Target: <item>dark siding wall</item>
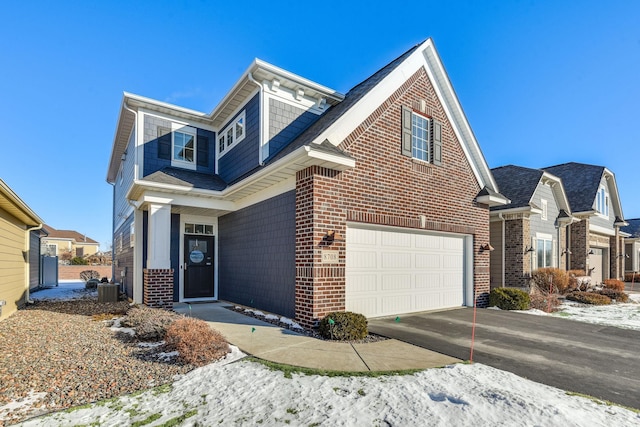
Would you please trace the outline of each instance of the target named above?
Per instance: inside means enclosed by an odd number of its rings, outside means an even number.
[[[219,218],[219,295],[221,299],[251,306],[293,318],[295,314],[295,191],[291,191]]]
[[[158,133],[158,127],[171,129],[171,121],[151,116],[145,115],[144,124],[144,165],[143,176],[146,176],[171,165],[171,159],[162,159],[159,154]],[[198,157],[202,154],[200,143],[204,141],[205,137],[208,141],[208,145],[206,167],[202,165],[201,159],[198,161],[197,172],[214,173],[215,165],[215,133],[204,129],[197,128],[197,135]]]
[[[114,232],[114,245],[113,249],[114,257],[114,281],[121,284],[128,297],[133,298],[133,288],[134,268],[133,257],[134,249],[130,245],[130,226],[133,222],[133,214],[123,223],[123,225]],[[119,249],[118,244],[119,236],[122,236],[122,250]],[[126,267],[126,275],[122,277],[121,273]]]
[[[246,137],[237,145],[227,152],[218,160],[219,175],[227,182],[231,182],[248,172],[259,165],[259,130],[260,126],[259,117],[259,94],[257,94],[245,105],[246,115]],[[222,130],[229,124],[227,123],[220,129]],[[236,118],[235,117],[229,123]]]
[[[38,287],[40,283],[40,231],[36,230],[30,232],[29,241],[29,289],[32,290]]]
[[[275,99],[269,99],[269,156],[274,155],[301,133],[320,117],[320,116]]]

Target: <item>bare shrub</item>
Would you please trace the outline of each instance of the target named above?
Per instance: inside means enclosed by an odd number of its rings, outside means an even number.
[[[627,272],[626,274],[625,272],[624,281],[627,282],[633,282],[635,283],[640,282],[640,273],[636,272]]]
[[[535,292],[530,294],[530,308],[540,310],[546,312],[555,312],[561,304],[558,294],[544,294],[539,292]]]
[[[611,299],[607,296],[592,292],[573,292],[567,295],[567,299],[578,302],[587,304],[598,305],[608,305],[611,303]]]
[[[167,329],[165,340],[168,348],[175,350],[179,352],[178,360],[182,362],[198,366],[202,366],[219,359],[225,356],[230,350],[228,345],[221,333],[213,329],[205,322],[199,319],[186,317],[175,321]]]
[[[616,279],[608,279],[604,280],[604,287],[607,289],[611,289],[615,291],[623,291],[625,290],[625,286],[624,282],[621,281]]]
[[[557,292],[563,294],[569,289],[569,276],[566,271],[556,268],[540,268],[532,273],[531,280],[540,290],[553,288],[557,290]]]
[[[628,302],[629,298],[628,294],[623,291],[606,287],[597,292],[602,295],[604,295],[613,300],[619,303],[624,303]]]
[[[127,313],[126,317],[121,321],[121,325],[135,329],[136,336],[139,340],[146,341],[162,341],[165,337],[166,331],[168,326],[179,319],[183,318],[183,316],[173,312],[162,309],[146,307],[141,305],[131,308]]]

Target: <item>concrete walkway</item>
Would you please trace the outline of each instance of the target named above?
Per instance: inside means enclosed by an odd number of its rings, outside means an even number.
[[[264,360],[301,367],[340,371],[385,371],[432,368],[460,362],[461,360],[393,339],[371,343],[356,344],[326,341],[306,336],[236,312],[225,308],[233,305],[223,302],[214,303],[174,303],[174,310],[179,313],[204,320],[226,337],[227,341],[236,346],[246,353]]]

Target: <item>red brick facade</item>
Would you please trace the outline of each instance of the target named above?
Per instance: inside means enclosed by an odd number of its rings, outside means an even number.
[[[311,166],[297,174],[296,194],[296,319],[306,326],[332,311],[345,309],[345,241],[347,221],[473,235],[473,269],[477,303],[482,307],[488,302],[489,282],[489,251],[480,251],[480,246],[489,242],[489,207],[474,202],[480,188],[469,164],[424,69],[422,68],[411,77],[341,143],[340,147],[356,159],[356,168],[341,172]],[[414,107],[426,101],[426,114],[442,123],[442,165],[438,166],[401,155],[401,106]],[[322,248],[339,251],[339,263],[334,265],[321,264]],[[335,239],[330,243],[326,238],[328,231],[335,231]],[[420,216],[426,217],[425,228],[421,227]]]
[[[149,307],[162,308],[170,310],[173,309],[173,269],[143,269],[143,303]]]

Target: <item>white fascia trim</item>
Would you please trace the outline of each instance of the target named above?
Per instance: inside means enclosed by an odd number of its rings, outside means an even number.
[[[192,116],[199,119],[208,119],[208,114],[206,113],[182,107],[172,104],[126,92],[124,92],[124,99],[134,101],[134,103],[138,103],[140,108],[147,108],[151,107],[151,109],[155,106],[160,107],[180,113]]]
[[[356,164],[355,159],[333,154],[320,151],[314,149],[313,146],[304,146],[308,156],[312,158],[330,162],[343,166],[346,168],[354,168]]]
[[[167,193],[148,191],[143,195],[139,201],[142,203],[167,204],[185,206],[208,209],[233,211],[236,210],[235,203],[228,201],[216,199],[190,196],[191,195],[178,194],[174,194],[168,197]]]
[[[541,209],[530,207],[532,206],[525,206],[523,207],[512,208],[506,209],[502,209],[490,212],[490,216],[497,216],[500,214],[513,214],[522,213],[539,214],[543,211]]]
[[[600,226],[596,225],[594,225],[590,223],[589,226],[589,231],[596,232],[594,233],[602,234],[610,236],[615,236],[615,230]]]
[[[217,132],[217,130],[212,126],[197,121],[193,121],[180,117],[173,116],[161,112],[155,111],[140,107],[138,110],[138,116],[142,116],[142,115],[155,117],[172,122],[172,126],[176,124],[186,126],[203,129],[208,131]],[[144,127],[144,119],[141,122],[141,127]]]
[[[428,39],[401,64],[372,89],[354,106],[317,137],[312,143],[319,144],[326,139],[337,146],[378,107],[413,74],[421,67],[424,67],[443,106],[445,112],[468,160],[478,183],[481,189],[486,186],[497,192],[498,188],[492,176],[464,114],[431,39]]]
[[[476,202],[487,205],[491,207],[498,206],[502,206],[510,203],[510,200],[506,198],[493,195],[484,195],[482,196],[476,197]],[[499,212],[504,212],[503,210]]]
[[[614,173],[605,167],[603,174],[605,177],[607,183],[610,187],[609,190],[610,199],[612,202],[614,209],[614,216],[617,216],[623,219],[624,217],[623,212],[616,181]],[[611,197],[611,193],[615,195],[615,197]]]

